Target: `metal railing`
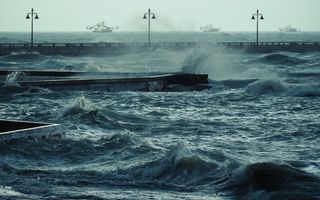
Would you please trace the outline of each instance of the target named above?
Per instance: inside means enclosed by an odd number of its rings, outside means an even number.
[[[33,43],[33,47],[37,48],[38,47],[86,47],[97,48],[114,47],[118,47],[116,48],[123,47],[149,47],[148,43],[109,43],[105,42],[107,43]],[[172,47],[176,46],[181,47],[186,47],[195,46],[198,44],[195,42],[155,42],[150,44],[152,45],[150,46]],[[31,47],[31,43],[0,43],[0,47],[4,47],[8,48],[13,47],[11,48]]]
[[[283,42],[277,41],[274,41],[270,42],[260,42],[259,41],[258,46],[290,46],[297,45],[295,46],[312,45],[320,45],[320,42],[305,42],[289,41]],[[257,46],[257,43],[255,42],[218,42],[217,44],[225,45],[230,46]]]

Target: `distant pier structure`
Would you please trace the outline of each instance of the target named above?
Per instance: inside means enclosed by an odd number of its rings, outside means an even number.
[[[72,56],[93,54],[94,55],[116,55],[126,53],[143,51],[156,49],[160,48],[174,50],[182,50],[201,46],[208,47],[224,47],[232,49],[238,49],[250,52],[267,53],[275,51],[303,52],[316,51],[320,51],[320,42],[296,42],[292,41],[293,42],[218,42],[202,42],[204,43],[196,42],[154,42],[149,45],[148,43],[77,43],[34,43],[33,45],[22,43],[0,43],[0,55],[8,55],[12,53],[27,52],[37,52],[46,55],[68,55]]]

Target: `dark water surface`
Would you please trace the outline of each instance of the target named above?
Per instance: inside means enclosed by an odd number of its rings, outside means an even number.
[[[54,139],[22,141],[0,145],[0,199],[282,199],[320,199],[320,52],[299,53],[277,52],[266,54],[250,54],[218,48],[207,49],[199,47],[181,52],[176,52],[160,49],[155,51],[104,57],[81,57],[45,56],[38,53],[17,53],[0,57],[0,69],[74,70],[119,73],[188,72],[205,73],[209,74],[211,89],[198,92],[120,92],[84,91],[52,91],[45,88],[30,88],[21,90],[15,81],[20,74],[11,74],[0,90],[0,114],[2,119],[15,119],[59,123],[63,125],[67,138],[62,140]],[[146,35],[142,33],[114,33],[105,35],[86,33],[39,33],[36,38],[40,42],[87,42],[110,41],[117,42],[144,41]],[[254,37],[254,33],[219,33],[215,34],[185,33],[155,33],[152,38],[157,41],[251,41]],[[320,33],[298,33],[294,34],[272,33],[264,33],[261,38],[267,41],[320,41]],[[27,33],[0,33],[0,42],[25,42],[30,38]]]

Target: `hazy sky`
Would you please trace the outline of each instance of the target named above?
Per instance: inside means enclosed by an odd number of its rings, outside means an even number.
[[[251,16],[258,8],[264,15],[265,20],[261,22],[261,31],[277,31],[279,27],[285,26],[289,24],[304,31],[320,31],[320,0],[0,0],[0,31],[29,31],[30,27],[30,20],[25,19],[27,13],[33,8],[39,15],[40,19],[35,21],[35,31],[86,31],[86,25],[92,25],[103,20],[110,26],[119,26],[121,31],[140,31],[145,30],[147,21],[142,19],[143,14],[149,8],[156,13],[157,19],[152,21],[152,29],[159,31],[199,31],[199,27],[208,24],[213,24],[214,26],[221,27],[222,31],[255,31],[255,22],[251,20]]]

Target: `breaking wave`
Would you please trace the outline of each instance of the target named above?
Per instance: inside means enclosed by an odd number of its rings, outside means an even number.
[[[22,52],[16,53],[14,52],[9,55],[5,56],[2,57],[2,60],[7,61],[31,61],[44,59],[47,57],[37,52]]]
[[[113,170],[87,170],[75,169],[71,171],[67,170],[45,169],[34,169],[27,166],[16,166],[3,162],[0,164],[0,174],[5,175],[9,178],[11,174],[21,177],[21,181],[28,177],[41,177],[40,181],[45,180],[50,181],[46,184],[71,185],[79,186],[83,185],[102,186],[120,186],[146,188],[160,188],[172,190],[194,191],[212,185],[226,182],[225,169],[222,163],[226,158],[221,152],[215,152],[208,156],[218,159],[213,162],[181,145],[178,145],[156,160],[149,162],[137,162],[136,166],[126,166]],[[95,160],[90,160],[94,154],[96,159],[103,161],[105,156],[130,157],[135,158],[138,154],[142,161],[141,154],[149,154],[153,152],[159,153],[159,149],[153,147],[150,143],[143,141],[129,132],[124,134],[117,134],[110,137],[101,139],[96,142],[85,140],[78,141],[66,140],[54,144],[56,140],[49,140],[39,143],[31,142],[23,144],[18,143],[6,149],[8,147],[0,147],[1,155],[8,154],[20,155],[24,157],[32,157],[36,160],[46,159],[53,160],[60,159],[60,163],[68,161],[73,163],[94,164]],[[110,152],[120,150],[127,153],[112,153]],[[10,182],[10,180],[5,180],[5,182]],[[21,148],[17,145],[22,144]],[[67,175],[68,179],[64,179]],[[29,178],[25,180],[31,181]],[[17,190],[21,192],[25,191]]]
[[[167,184],[178,187],[183,187],[187,188],[190,186],[194,186],[193,189],[215,182],[219,182],[224,179],[223,168],[220,164],[207,160],[199,154],[190,150],[182,144],[178,144],[161,158],[145,164],[129,169],[129,174],[135,179],[140,177],[145,180],[154,181]],[[216,159],[226,160],[226,159],[221,152],[215,152],[214,155]]]
[[[276,94],[282,93],[287,91],[287,88],[281,81],[277,80],[258,80],[258,81],[251,83],[248,85],[245,91],[248,94],[253,95],[272,94],[278,93]]]
[[[217,83],[224,84],[222,85],[229,87],[227,88],[232,88],[234,89],[247,87],[248,85],[257,81],[259,80],[257,79],[248,79],[246,80],[227,80],[219,81],[215,81],[215,83]]]
[[[65,117],[66,116],[81,114],[97,115],[96,114],[98,113],[98,109],[97,109],[90,105],[90,103],[86,100],[84,96],[81,96],[81,97],[77,99],[75,103],[71,106],[65,109],[65,110],[62,115],[63,116]]]
[[[1,86],[0,88],[0,92],[3,93],[9,93],[24,92],[27,88],[24,87],[20,85],[18,81],[18,76],[21,74],[18,72],[15,72],[8,74],[5,80]]]

